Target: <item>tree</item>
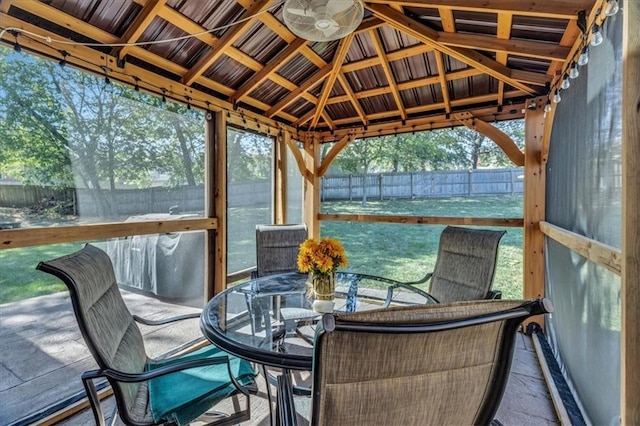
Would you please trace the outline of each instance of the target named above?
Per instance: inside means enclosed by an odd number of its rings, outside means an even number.
[[[110,207],[101,191],[105,187],[112,190],[121,184],[142,186],[150,184],[152,171],[169,172],[172,185],[187,184],[194,185],[203,181],[203,114],[172,103],[162,104],[157,97],[138,92],[117,84],[108,84],[105,79],[59,66],[52,62],[25,55],[19,55],[5,48],[0,48],[0,140],[2,144],[0,166],[27,184],[71,186],[75,178],[77,185],[92,189],[92,196],[105,214],[109,214]]]

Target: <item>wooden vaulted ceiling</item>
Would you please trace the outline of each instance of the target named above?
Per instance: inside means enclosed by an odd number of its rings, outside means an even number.
[[[59,45],[26,33],[17,38],[21,46],[53,58],[68,53],[70,62],[77,56],[85,62],[75,64],[96,72],[102,71],[126,83],[137,82],[141,87],[201,106],[213,105],[262,116],[298,129],[328,135],[352,132],[394,132],[451,126],[462,113],[487,121],[522,117],[525,98],[548,93],[550,84],[560,78],[579,48],[582,37],[577,18],[581,11],[592,20],[603,0],[493,0],[475,1],[463,0],[365,1],[365,19],[354,33],[334,42],[312,42],[296,37],[282,22],[283,1],[219,0],[0,0],[0,28],[20,28],[49,38],[94,44],[90,46]],[[4,32],[3,41],[10,46],[16,41],[15,32]],[[164,43],[149,42],[188,37]]]

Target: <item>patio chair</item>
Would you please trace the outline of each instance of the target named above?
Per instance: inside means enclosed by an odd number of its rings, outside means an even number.
[[[198,318],[199,314],[185,315],[158,321],[149,321],[130,314],[118,288],[109,255],[97,247],[87,244],[84,248],[70,255],[38,264],[37,269],[55,276],[62,280],[68,287],[75,315],[83,338],[99,368],[82,374],[82,379],[97,425],[104,425],[104,418],[94,383],[95,379],[106,378],[113,389],[118,413],[123,422],[129,425],[186,424],[205,413],[214,405],[232,395],[235,407],[239,402],[236,397],[242,393],[247,402],[245,408],[223,416],[209,413],[207,421],[215,420],[208,424],[223,425],[233,424],[250,418],[249,390],[257,391],[254,379],[256,373],[248,362],[229,355],[211,344],[196,351],[161,360],[152,359],[147,356],[142,335],[135,321],[148,325],[158,325],[189,318]]]
[[[443,231],[440,237],[438,252],[433,272],[429,272],[421,280],[399,284],[389,287],[388,303],[393,297],[393,291],[399,287],[407,288],[430,281],[427,292],[440,303],[444,303],[458,301],[501,298],[501,292],[491,290],[496,269],[499,244],[506,231],[498,231],[447,226]]]
[[[308,237],[308,233],[306,224],[282,224],[278,225],[256,225],[256,271],[253,277],[260,277],[275,274],[298,271],[297,262],[297,258],[300,244]]]
[[[550,312],[554,309],[548,299],[527,301],[485,300],[391,308],[347,314],[325,314],[316,331],[313,360],[313,374],[310,425],[421,425],[480,425],[501,424],[493,419],[501,401],[509,374],[517,331],[522,321],[530,316]],[[290,389],[290,377],[283,375],[280,379],[278,401],[282,425],[294,425],[297,421]]]

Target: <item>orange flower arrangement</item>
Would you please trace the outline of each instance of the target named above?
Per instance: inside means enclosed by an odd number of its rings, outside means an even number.
[[[300,249],[297,260],[298,269],[302,272],[309,272],[313,275],[328,275],[336,271],[337,267],[345,267],[348,262],[344,249],[341,243],[336,239],[325,237],[320,241],[313,239],[307,239],[300,245]]]

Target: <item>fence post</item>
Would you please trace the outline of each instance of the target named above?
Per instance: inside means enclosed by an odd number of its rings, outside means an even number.
[[[379,184],[379,200],[383,201],[383,174],[379,174],[378,178]]]
[[[511,169],[510,171],[511,189],[511,194],[513,195],[515,192],[514,172],[514,169]]]
[[[353,200],[352,193],[352,174],[349,174],[348,186],[349,192],[349,201],[351,201]]]
[[[412,171],[410,174],[410,199],[414,199],[414,174]]]
[[[472,169],[469,169],[468,172],[468,196],[471,196],[472,194]]]

